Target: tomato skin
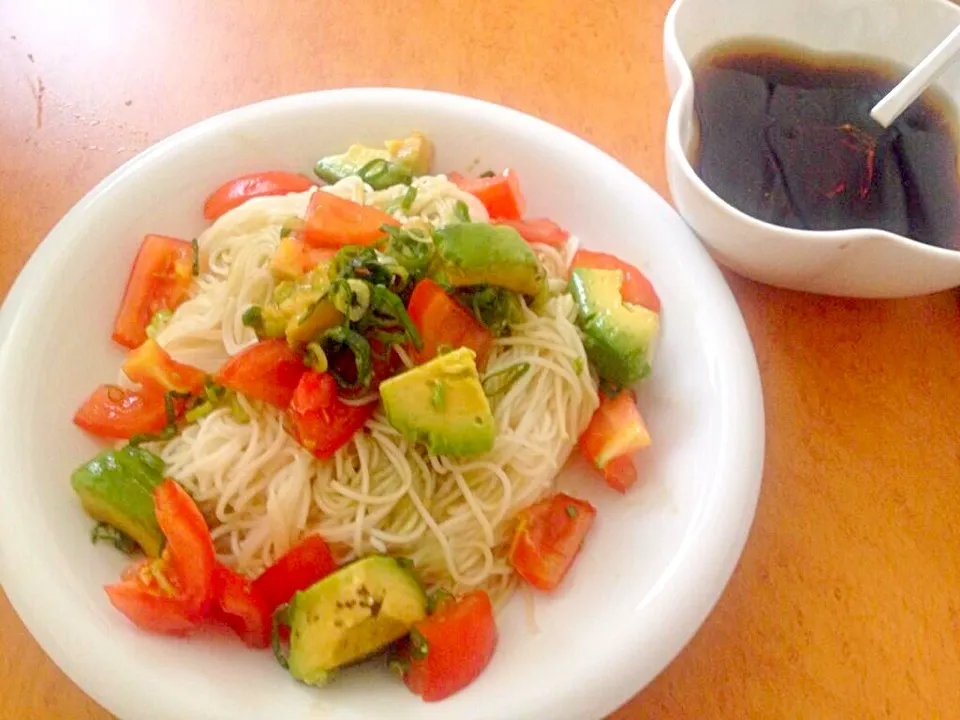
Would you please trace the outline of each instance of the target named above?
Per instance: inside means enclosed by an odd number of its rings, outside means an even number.
[[[297,591],[305,590],[337,569],[337,565],[327,543],[318,535],[313,535],[306,538],[289,550],[261,573],[253,582],[253,587],[263,600],[271,613],[280,606],[289,602]]]
[[[214,582],[217,589],[215,617],[230,627],[249,648],[262,649],[270,646],[272,623],[272,611],[253,585],[247,578],[219,563],[214,570]]]
[[[486,177],[468,178],[456,172],[448,174],[448,179],[453,182],[463,191],[475,196],[486,208],[491,220],[519,220],[524,214],[526,203],[520,189],[518,176],[514,171],[508,168],[502,174]]]
[[[245,175],[228,181],[214,191],[205,201],[203,213],[206,220],[213,221],[252,198],[306,191],[314,185],[311,179],[303,175],[284,171],[264,171]]]
[[[518,520],[509,555],[509,561],[516,571],[529,583],[540,590],[552,591],[560,584],[580,550],[596,516],[596,510],[589,502],[558,492],[526,508],[518,514]]]
[[[337,248],[349,245],[370,245],[387,236],[380,228],[385,224],[399,226],[399,221],[391,215],[371,206],[365,206],[336,196],[330,193],[319,191],[312,196],[307,209],[305,224],[302,235],[305,242],[314,248]]]
[[[178,636],[184,636],[198,628],[201,623],[198,619],[188,615],[184,606],[179,598],[154,594],[146,591],[135,582],[123,581],[105,587],[105,591],[111,604],[141,629],[148,632]]]
[[[636,452],[650,445],[651,440],[636,403],[635,393],[626,390],[611,398],[601,392],[599,406],[579,441],[579,446],[583,455],[596,468],[602,472],[609,485],[620,492],[624,492],[638,479],[631,457]]]
[[[157,235],[147,235],[142,243],[130,272],[116,319],[112,336],[113,340],[131,349],[138,347],[147,339],[146,329],[154,315],[161,310],[172,311],[186,299],[192,282],[193,250],[190,243],[174,238]]]
[[[328,459],[353,436],[373,415],[378,405],[375,401],[357,406],[345,404],[337,395],[337,385],[332,375],[309,370],[303,374],[291,400],[287,415],[290,435],[319,459]]]
[[[259,342],[243,350],[229,359],[214,376],[217,383],[249,397],[261,400],[282,409],[287,407],[302,376],[307,369],[299,355],[291,349],[284,340],[272,339]]]
[[[154,384],[149,384],[138,390],[129,390],[113,385],[101,385],[86,399],[74,415],[73,421],[78,427],[99,437],[114,439],[128,439],[138,434],[149,434],[158,433],[163,430],[167,423],[167,418],[163,390]]]
[[[153,339],[148,339],[144,343],[127,355],[122,366],[123,371],[131,381],[144,385],[155,384],[167,391],[182,393],[198,394],[203,390],[206,374],[201,370],[176,361]]]
[[[153,490],[157,520],[166,539],[166,545],[159,559],[140,562],[127,569],[118,583],[107,586],[105,590],[112,604],[137,626],[146,631],[177,635],[187,634],[200,625],[211,609],[215,594],[214,575],[216,563],[213,543],[204,518],[190,496],[173,480],[167,479]]]
[[[564,248],[570,234],[551,220],[544,218],[523,220],[501,220],[498,224],[508,225],[516,230],[529,244],[544,244],[560,249]]]
[[[622,270],[624,277],[621,287],[621,296],[624,302],[645,307],[659,314],[661,307],[661,302],[653,286],[640,270],[612,255],[604,253],[585,250],[579,250],[575,255],[571,264],[573,268],[581,267],[599,269]]]
[[[436,610],[434,614],[414,625],[414,630],[426,641],[427,651],[425,656],[419,656],[408,644],[405,653],[404,682],[410,690],[429,703],[442,700],[470,684],[488,665],[497,646],[498,636],[492,605],[488,595],[482,591],[472,591],[455,600],[446,602]]]
[[[422,350],[413,352],[414,359],[421,363],[436,357],[442,345],[452,348],[467,347],[475,351],[478,369],[483,367],[494,343],[494,335],[476,319],[472,313],[451,297],[433,280],[423,279],[415,287],[408,304],[408,313],[419,332],[423,341]]]
[[[180,485],[168,478],[156,488],[154,492],[157,521],[167,541],[162,558],[166,559],[180,589],[182,598],[188,615],[195,617],[205,617],[211,606],[214,594],[213,575],[216,562],[214,545],[205,519],[193,500]]]

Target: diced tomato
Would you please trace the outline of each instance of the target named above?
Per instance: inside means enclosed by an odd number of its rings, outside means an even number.
[[[337,395],[337,386],[332,374],[307,371],[301,378],[291,401],[288,411],[289,429],[294,438],[314,455],[321,459],[329,458],[342,446],[371,418],[379,403],[372,402],[361,405],[347,405]]]
[[[315,248],[306,244],[302,238],[297,235],[291,234],[281,240],[271,259],[270,269],[276,275],[284,279],[296,279],[304,275],[320,265],[329,263],[335,255],[336,251],[328,248]]]
[[[631,457],[626,455],[616,457],[609,461],[602,471],[606,482],[614,489],[621,493],[625,493],[638,479],[637,470]]]
[[[499,224],[507,225],[514,228],[529,244],[542,244],[563,249],[569,237],[569,233],[550,220],[545,218],[523,220],[501,220]]]
[[[263,600],[271,613],[280,606],[289,602],[296,592],[306,589],[336,570],[337,566],[327,543],[319,535],[313,535],[306,538],[289,550],[261,573],[253,582],[253,587]]]
[[[393,216],[374,207],[362,205],[336,196],[327,192],[319,191],[313,194],[307,209],[303,237],[308,245],[315,247],[339,248],[348,245],[370,245],[386,237],[386,233],[380,227],[385,224],[392,225],[401,224]]]
[[[123,573],[121,581],[105,588],[111,603],[141,629],[166,634],[183,635],[198,627],[210,611],[214,597],[214,571],[216,564],[213,543],[204,518],[191,498],[175,481],[167,479],[154,490],[156,518],[167,541],[160,559],[139,562]]]
[[[596,510],[591,504],[563,493],[559,493],[548,497],[520,511],[509,555],[509,562],[525,580],[538,589],[550,591],[558,586],[574,561],[595,518]]]
[[[506,169],[502,174],[486,177],[468,178],[456,172],[448,174],[448,178],[464,191],[476,197],[482,202],[492,220],[518,220],[523,216],[526,204],[520,189],[517,173],[510,169]]]
[[[300,356],[289,347],[285,341],[274,339],[263,341],[243,350],[228,360],[215,376],[216,381],[224,386],[249,397],[258,399],[284,409],[288,406],[300,380],[306,369]]]
[[[123,371],[131,381],[145,385],[155,384],[167,391],[196,394],[203,390],[206,375],[202,370],[174,361],[168,353],[153,339],[149,339],[128,354],[122,366]]]
[[[445,602],[430,616],[416,624],[401,651],[404,681],[410,690],[430,702],[442,700],[473,682],[488,665],[494,653],[498,639],[492,604],[487,594],[482,591],[472,591],[456,600]]]
[[[138,390],[128,390],[115,385],[101,385],[88,397],[74,415],[73,421],[79,427],[99,437],[117,439],[128,439],[138,434],[151,434],[160,432],[168,424],[163,390],[154,384],[149,384]]]
[[[157,235],[147,235],[142,243],[130,273],[116,320],[112,337],[118,343],[132,349],[142,344],[147,338],[146,329],[154,315],[161,310],[173,310],[187,298],[192,279],[193,251],[190,243],[174,238]]]
[[[250,581],[245,577],[225,566],[218,564],[214,573],[214,581],[217,589],[215,617],[228,625],[248,647],[261,649],[269,647],[272,627],[272,611]]]
[[[423,343],[422,350],[412,353],[419,363],[435,358],[442,346],[452,349],[469,346],[476,354],[477,367],[482,368],[493,345],[494,335],[478,321],[472,313],[451,297],[433,280],[423,279],[415,287],[408,304],[408,314],[420,333]]]
[[[626,390],[611,398],[601,392],[599,406],[579,441],[580,448],[585,458],[604,474],[605,479],[616,490],[623,492],[638,478],[630,456],[651,444],[651,439],[637,406],[635,394],[631,391]]]
[[[203,210],[204,216],[208,221],[213,221],[232,209],[255,197],[269,196],[306,191],[314,185],[310,178],[300,174],[283,171],[268,171],[245,175],[229,181],[217,189],[207,198]]]
[[[610,254],[585,250],[579,250],[575,255],[571,264],[573,268],[580,267],[611,270],[621,270],[624,276],[621,288],[621,296],[624,301],[631,304],[642,306],[659,313],[661,306],[660,300],[653,286],[647,278],[635,267]]]

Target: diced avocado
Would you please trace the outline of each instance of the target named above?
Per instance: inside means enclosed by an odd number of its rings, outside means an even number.
[[[334,254],[330,251],[320,250],[309,247],[298,237],[288,236],[281,239],[270,261],[270,271],[277,278],[281,280],[297,280],[312,270],[321,266],[327,267]]]
[[[289,281],[278,284],[274,292],[273,299],[261,308],[262,334],[268,337],[284,337],[293,346],[305,344],[323,332],[342,323],[345,317],[336,309],[328,296],[330,285],[326,266],[321,266],[294,282]]]
[[[394,161],[405,166],[415,175],[423,175],[429,173],[433,159],[433,147],[429,139],[419,132],[414,132],[407,138],[388,140],[385,144],[387,149]]]
[[[288,665],[291,675],[308,684],[317,685],[325,683],[333,670],[366,658],[407,634],[412,626],[426,616],[427,597],[416,578],[395,559],[387,556],[375,555],[354,562],[329,575],[304,591],[295,594],[289,606],[290,642]]]
[[[630,385],[647,376],[651,369],[652,347],[659,330],[659,315],[644,307],[623,303],[620,291],[624,276],[620,270],[576,268],[572,271],[569,288],[579,308],[578,323],[584,334],[584,346],[588,356],[601,378],[621,387]]]
[[[465,456],[481,454],[490,450],[494,444],[496,429],[489,402],[480,382],[475,362],[475,352],[464,347],[445,354],[383,382],[379,389],[385,412],[390,423],[410,441],[424,443],[432,453]]]
[[[158,557],[164,543],[164,536],[156,520],[153,495],[153,491],[164,479],[165,465],[161,458],[142,448],[128,445],[121,449],[105,451],[72,472],[71,485],[78,495],[85,510],[92,518],[116,528],[131,538],[151,557]]]
[[[453,286],[490,285],[504,288],[528,296],[537,296],[545,284],[545,273],[533,251],[516,230],[508,226],[496,226],[485,223],[457,223],[435,230],[436,256],[430,272],[436,276],[443,276]]]

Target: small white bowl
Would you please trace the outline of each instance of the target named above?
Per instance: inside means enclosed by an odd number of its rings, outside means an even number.
[[[740,313],[720,272],[678,215],[639,179],[610,157],[567,132],[513,110],[452,95],[393,89],[362,89],[315,93],[272,100],[224,114],[178,133],[126,164],[96,187],[56,226],[27,264],[0,312],[0,579],[12,603],[40,644],[77,684],[112,712],[128,720],[251,720],[274,717],[290,720],[586,720],[610,713],[655,676],[688,641],[717,600],[738,559],[754,512],[763,461],[763,411],[756,361]],[[649,274],[663,301],[663,328],[656,372],[642,387],[640,402],[655,443],[637,459],[643,482],[624,498],[577,464],[564,473],[563,486],[597,504],[599,517],[581,556],[558,593],[535,598],[536,634],[528,625],[522,596],[516,596],[498,616],[501,641],[492,663],[476,683],[440,704],[424,704],[381,666],[349,669],[323,690],[299,684],[277,666],[270,653],[249,651],[228,634],[172,639],[139,632],[110,606],[101,587],[116,580],[127,559],[89,541],[90,525],[70,487],[70,471],[97,451],[97,445],[70,423],[73,411],[93,386],[115,376],[123,353],[109,341],[113,318],[135,250],[148,231],[190,238],[203,229],[202,202],[210,190],[232,176],[269,167],[310,172],[314,160],[358,142],[375,143],[418,128],[437,143],[437,169],[516,168],[533,216],[550,216],[595,249],[617,253]]]
[[[690,163],[698,141],[691,67],[700,53],[718,43],[744,37],[761,38],[803,45],[822,52],[840,52],[871,56],[909,66],[916,64],[960,23],[960,8],[943,0],[678,0],[668,13],[664,34],[664,53],[668,84],[673,100],[668,119],[666,146],[668,181],[677,209],[719,261],[747,277],[786,288],[843,296],[866,297],[900,297],[929,293],[960,285],[960,253],[919,243],[895,234],[871,229],[821,232],[787,229],[752,218],[724,201],[701,180]],[[952,64],[938,82],[956,104],[960,104],[960,63]]]

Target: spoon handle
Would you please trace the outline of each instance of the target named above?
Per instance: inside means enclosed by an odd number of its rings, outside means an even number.
[[[916,100],[934,81],[937,77],[960,52],[960,26],[958,26],[892,90],[871,110],[871,117],[885,128],[894,122],[906,108]]]

